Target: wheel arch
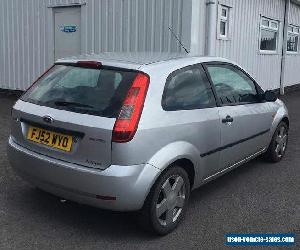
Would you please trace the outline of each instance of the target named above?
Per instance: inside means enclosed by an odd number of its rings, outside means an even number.
[[[143,206],[144,207],[147,200],[150,194],[161,176],[172,167],[177,166],[183,168],[186,172],[188,176],[190,184],[190,190],[192,190],[195,182],[196,171],[195,170],[195,166],[191,159],[186,158],[182,157],[184,158],[179,158],[169,163],[169,165],[167,166],[157,175],[148,191],[144,201]]]
[[[195,146],[188,142],[182,141],[174,142],[164,147],[157,152],[147,163],[152,165],[159,169],[163,172],[169,168],[175,165],[182,167],[187,173],[190,179],[191,184],[194,185],[196,177],[201,175],[201,168],[197,167],[201,165],[201,158],[199,150]]]
[[[288,127],[290,126],[290,120],[287,108],[283,102],[279,100],[277,101],[277,105],[279,105],[275,115],[273,119],[272,126],[271,125],[270,142],[272,137],[276,129],[280,123],[281,122],[283,121],[287,123]]]
[[[288,117],[286,116],[282,118],[281,122],[285,122],[287,125],[289,129],[290,126],[290,121]]]
[[[178,166],[184,169],[188,175],[191,189],[193,188],[195,180],[195,168],[194,164],[191,160],[184,158],[180,158],[182,159],[179,159],[174,162],[169,166],[164,170],[166,170],[173,166]]]

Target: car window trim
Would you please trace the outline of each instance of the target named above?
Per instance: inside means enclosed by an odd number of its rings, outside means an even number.
[[[190,65],[177,69],[169,74],[165,82],[164,87],[163,94],[161,100],[161,106],[164,111],[170,112],[181,111],[185,111],[200,110],[214,108],[218,107],[217,100],[215,93],[215,91],[212,85],[210,80],[207,76],[206,70],[205,69],[202,64],[203,63],[196,63],[198,64],[194,64]],[[177,74],[181,71],[184,71],[190,69],[194,69],[192,68],[197,68],[204,71],[205,75],[207,78],[209,86],[213,93],[213,97],[211,101],[213,102],[212,104],[207,106],[208,107],[200,108],[190,108],[192,109],[184,108],[174,110],[170,110],[166,109],[164,101],[166,96],[167,89],[167,85],[172,77]]]
[[[218,107],[232,106],[247,105],[251,105],[259,103],[263,102],[262,101],[260,97],[263,91],[264,92],[255,80],[244,70],[237,65],[234,64],[229,62],[223,62],[213,61],[211,62],[206,62],[202,63],[202,65],[206,73],[214,92],[217,98],[216,99],[216,100]],[[217,93],[214,85],[212,79],[208,70],[208,66],[230,66],[235,68],[245,74],[254,84],[256,92],[257,98],[258,96],[258,101],[253,103],[254,102],[238,102],[234,103],[222,104],[219,99],[220,99]]]

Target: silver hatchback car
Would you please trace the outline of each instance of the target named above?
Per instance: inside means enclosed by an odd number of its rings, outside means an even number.
[[[219,58],[195,57],[183,55],[146,53],[139,54],[105,53],[99,55],[85,56],[60,60],[34,83],[16,103],[12,111],[11,133],[8,145],[8,155],[12,166],[20,176],[37,187],[62,198],[106,209],[122,211],[138,211],[138,219],[144,227],[162,235],[171,232],[183,218],[189,197],[190,191],[260,155],[264,155],[268,161],[279,162],[285,154],[288,140],[289,120],[287,109],[271,90],[264,92],[251,76],[235,63]]]

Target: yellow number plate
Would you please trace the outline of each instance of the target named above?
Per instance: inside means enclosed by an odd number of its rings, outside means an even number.
[[[71,151],[73,140],[72,136],[65,135],[58,133],[50,131],[35,127],[29,127],[28,133],[27,135],[27,139],[33,141],[37,143],[42,144],[58,149],[69,152]]]

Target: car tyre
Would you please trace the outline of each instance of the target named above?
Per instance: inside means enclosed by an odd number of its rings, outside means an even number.
[[[159,235],[166,235],[174,230],[182,220],[186,211],[188,201],[190,194],[190,181],[187,172],[182,168],[178,166],[172,166],[162,173],[151,189],[142,209],[139,214],[139,224],[146,230]]]
[[[281,161],[284,156],[286,152],[288,141],[288,134],[289,130],[288,126],[285,122],[281,122],[275,131],[268,149],[266,153],[265,154],[265,158],[267,161],[275,163]]]

